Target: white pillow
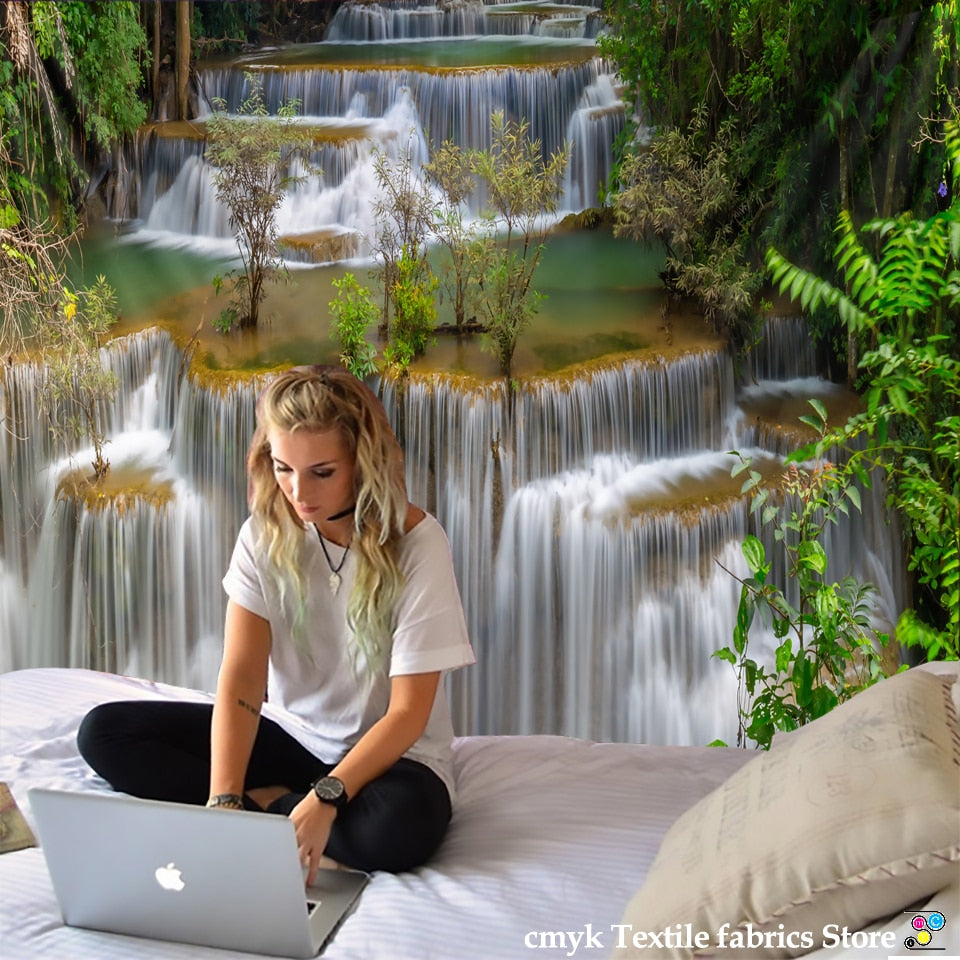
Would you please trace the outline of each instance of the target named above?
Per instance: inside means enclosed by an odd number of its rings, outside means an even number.
[[[856,930],[869,921],[893,914],[936,892],[955,878],[960,852],[960,737],[951,689],[958,683],[955,663],[947,676],[914,669],[882,681],[757,756],[680,817],[666,835],[642,887],[629,903],[616,939],[615,957],[687,959],[694,957],[773,958],[796,956],[822,945],[825,926]]]

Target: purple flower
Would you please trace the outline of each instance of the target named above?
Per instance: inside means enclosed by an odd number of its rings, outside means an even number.
[[[941,181],[938,187],[937,192],[940,197],[944,199],[947,195],[947,187],[945,181]]]

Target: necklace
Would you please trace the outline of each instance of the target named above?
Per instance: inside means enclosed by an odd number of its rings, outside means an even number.
[[[320,533],[319,528],[315,526],[323,553],[330,570],[329,582],[332,593],[337,594],[342,581],[340,574],[350,548],[349,541],[337,566],[334,567],[327,549],[323,535]]]

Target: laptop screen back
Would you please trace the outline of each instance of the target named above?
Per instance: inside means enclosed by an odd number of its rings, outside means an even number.
[[[368,878],[354,871],[321,871],[318,908],[309,914],[293,824],[287,817],[143,800],[120,794],[83,793],[36,789],[30,791],[30,803],[65,924],[145,937],[290,957],[310,957],[317,953],[353,903]]]

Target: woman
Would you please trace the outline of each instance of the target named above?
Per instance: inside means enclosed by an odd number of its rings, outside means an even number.
[[[473,662],[445,533],[435,519],[407,501],[400,450],[378,398],[351,374],[337,367],[298,367],[272,380],[258,401],[256,428],[247,459],[251,515],[242,527],[223,584],[228,595],[223,656],[214,704],[157,702],[111,703],[95,708],[82,722],[77,742],[86,761],[116,789],[144,797],[285,814],[294,821],[300,854],[311,883],[322,856],[356,869],[401,871],[424,863],[438,846],[450,819],[453,788],[451,752],[452,728],[441,681],[444,672]],[[270,702],[285,709],[284,727],[260,715],[265,689]]]

